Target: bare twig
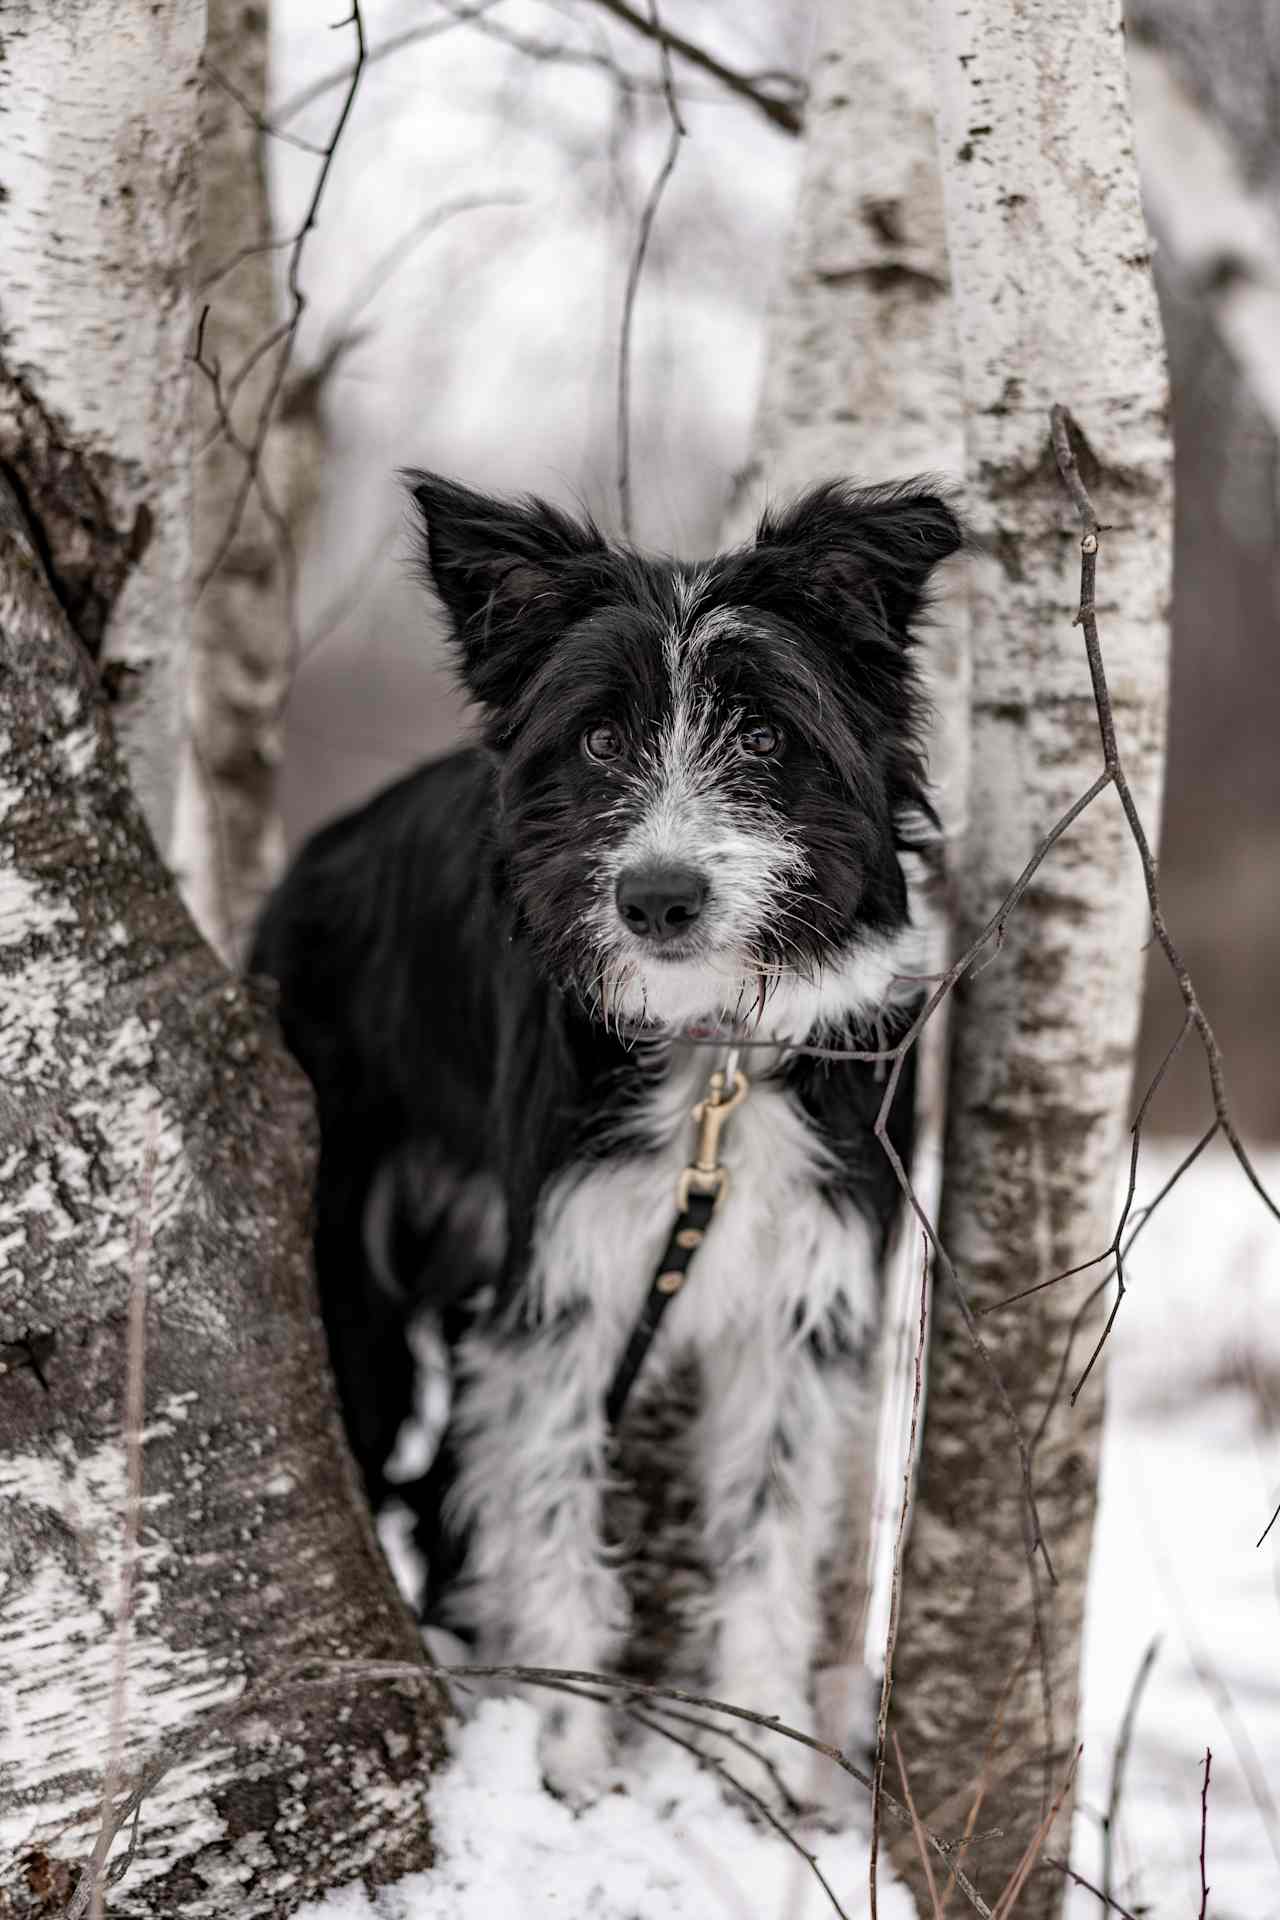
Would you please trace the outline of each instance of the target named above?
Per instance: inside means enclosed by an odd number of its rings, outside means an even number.
[[[671,33],[656,23],[652,8],[648,18],[625,0],[595,0],[596,4],[637,31],[660,40],[669,51],[717,80],[728,90],[749,101],[773,124],[785,132],[796,136],[803,130],[804,85],[796,76],[778,71],[744,74],[722,63],[704,49],[680,35]],[[770,94],[769,87],[779,90]]]
[[[1264,1187],[1236,1130],[1226,1098],[1223,1061],[1214,1032],[1201,1005],[1181,953],[1174,942],[1164,919],[1155,859],[1131,790],[1117,742],[1113,713],[1097,629],[1095,580],[1100,524],[1080,474],[1070,436],[1067,410],[1058,404],[1051,413],[1053,442],[1060,472],[1074,502],[1083,528],[1080,605],[1076,620],[1083,630],[1108,783],[1114,786],[1140,860],[1154,937],[1168,962],[1184,1004],[1186,1024],[1195,1025],[1207,1063],[1215,1117],[1243,1171],[1273,1216],[1280,1221],[1280,1209]],[[1074,1405],[1105,1344],[1125,1292],[1122,1268],[1117,1262],[1117,1298],[1103,1330],[1070,1397]],[[1153,1093],[1185,1035],[1180,1034],[1154,1081]],[[1135,1124],[1135,1151],[1146,1103],[1145,1099]]]
[[[890,1611],[884,1653],[884,1669],[877,1723],[876,1747],[873,1774],[869,1860],[869,1903],[871,1920],[878,1920],[878,1860],[888,1718],[893,1680],[893,1665],[899,1625],[902,1562],[910,1500],[923,1381],[923,1367],[928,1315],[928,1242],[923,1248],[918,1336],[915,1351],[910,1426],[903,1477],[903,1490],[893,1554]]]
[[[1161,1644],[1158,1634],[1148,1644],[1138,1665],[1121,1720],[1113,1757],[1107,1810],[1103,1818],[1102,1898],[1111,1904],[1114,1892],[1113,1873],[1114,1846],[1122,1798],[1124,1774],[1133,1737],[1140,1701]]]
[[[376,47],[367,50],[364,61],[367,66],[377,64],[412,44],[430,40],[457,27],[481,18],[499,4],[501,0],[476,0],[476,4],[455,6],[446,16],[390,36]],[[298,91],[277,107],[270,120],[262,124],[262,131],[275,137],[289,138],[282,130],[286,124],[307,107],[328,94],[352,83],[355,71],[349,64],[331,71]]]
[[[1201,1895],[1198,1920],[1206,1920],[1209,1889],[1206,1876],[1207,1813],[1212,1754],[1207,1746],[1205,1756],[1203,1782],[1202,1786],[1199,1860]]]
[[[1042,1855],[1042,1864],[1058,1872],[1086,1891],[1094,1895],[1108,1909],[1120,1915],[1122,1920],[1138,1920],[1138,1916],[1113,1898],[1106,1895],[1067,1863],[1049,1855]]]
[[[648,82],[623,72],[607,55],[560,43],[548,44],[534,41],[489,18],[500,0],[481,0],[474,5],[451,4],[446,17],[395,34],[368,51],[368,64],[374,64],[410,45],[431,39],[457,26],[470,25],[499,39],[531,57],[604,67],[631,89],[646,90]],[[672,53],[716,81],[726,91],[750,104],[777,129],[793,136],[802,132],[805,88],[799,77],[782,71],[743,72],[724,63],[707,50],[680,35],[668,35],[667,43]],[[305,108],[349,81],[351,69],[336,68],[290,97],[261,128],[266,134],[287,138],[283,127]],[[596,0],[601,8],[646,37],[655,37],[651,21],[644,14],[610,0]]]
[[[674,170],[685,131],[674,89],[668,43],[658,9],[658,0],[649,0],[654,35],[659,44],[663,89],[669,122],[669,136],[665,155],[642,210],[634,251],[630,262],[624,295],[618,357],[617,426],[618,488],[622,534],[629,542],[633,536],[631,489],[631,383],[634,310],[652,228],[665,188]]]
[[[904,1799],[906,1803],[916,1844],[930,1899],[931,1910],[934,1920],[944,1920],[944,1912],[934,1877],[925,1837],[925,1831],[916,1810],[898,1738],[895,1731],[893,1743]]]
[[[367,56],[360,0],[352,0],[351,13],[337,25],[355,27],[356,58],[350,73],[349,84],[329,141],[322,150],[320,165],[306,213],[290,248],[287,272],[287,289],[291,305],[288,317],[256,346],[224,388],[215,382],[220,425],[230,426],[230,411],[243,380],[262,357],[278,349],[251,440],[236,443],[242,455],[244,469],[224,529],[210,559],[195,582],[197,598],[220,568],[237,534],[248,496],[255,484],[263,498],[260,476],[262,453],[289,366],[306,298],[299,279],[305,242],[316,222],[333,163],[351,112]],[[292,540],[284,546],[288,565],[292,568]]]
[[[699,1765],[714,1773],[735,1793],[747,1802],[786,1842],[806,1862],[825,1893],[835,1913],[843,1920],[850,1918],[820,1866],[816,1857],[774,1812],[765,1800],[736,1777],[718,1756],[708,1753],[658,1720],[633,1707],[628,1710],[632,1719],[691,1753]]]
[[[1006,1886],[995,1909],[994,1920],[1008,1920],[1040,1855],[1042,1849],[1070,1789],[1083,1747],[1077,1747],[1057,1795],[1031,1840],[1022,1858]]]
[[[407,1661],[308,1661],[244,1692],[237,1699],[199,1718],[164,1738],[134,1776],[121,1802],[106,1813],[96,1846],[106,1853],[123,1824],[134,1816],[161,1779],[217,1733],[247,1715],[287,1700],[294,1691],[334,1687],[356,1680],[431,1686],[440,1696],[445,1710],[450,1710],[448,1684],[488,1678],[505,1678],[561,1692],[590,1690],[621,1696],[627,1706],[641,1699],[656,1702],[669,1701],[738,1719],[799,1743],[823,1755],[869,1790],[872,1778],[835,1747],[762,1713],[672,1687],[658,1686],[590,1671],[505,1665],[417,1665]],[[957,1882],[973,1910],[984,1920],[994,1920],[993,1911],[966,1875],[957,1872]],[[928,1847],[947,1863],[955,1849],[926,1827],[922,1828]],[[886,1792],[882,1800],[894,1818],[905,1824],[911,1819],[905,1807]],[[85,1906],[68,1910],[67,1920],[81,1920]]]
[[[154,1181],[159,1123],[154,1113],[149,1123],[144,1150],[139,1208],[134,1222],[129,1270],[123,1434],[126,1457],[126,1489],[106,1767],[103,1774],[102,1826],[77,1898],[84,1896],[80,1911],[87,1905],[93,1920],[102,1920],[104,1873],[109,1846],[108,1819],[119,1785],[125,1741],[129,1638],[142,1509],[147,1273],[151,1241]],[[132,1846],[120,1868],[123,1872],[132,1857]]]

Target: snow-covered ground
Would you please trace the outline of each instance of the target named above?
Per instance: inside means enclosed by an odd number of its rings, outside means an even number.
[[[1260,1548],[1256,1543],[1280,1498],[1280,1230],[1227,1153],[1210,1152],[1185,1176],[1134,1250],[1131,1286],[1114,1335],[1099,1519],[1088,1614],[1081,1795],[1071,1857],[1082,1873],[1096,1880],[1101,1851],[1097,1815],[1106,1809],[1117,1729],[1144,1649],[1156,1634],[1161,1644],[1140,1705],[1118,1822],[1116,1896],[1136,1911],[1192,1916],[1199,1912],[1200,1791],[1205,1747],[1213,1749],[1207,1832],[1207,1871],[1213,1920],[1275,1920],[1280,1914],[1280,1522]],[[1168,1149],[1153,1155],[1138,1194],[1154,1191],[1177,1159]],[[1078,1890],[1067,1909],[1072,1920],[1100,1914],[1098,1902]],[[1260,1167],[1271,1193],[1280,1194],[1280,1154],[1271,1152]]]
[[[1100,1817],[1107,1805],[1118,1730],[1144,1648],[1159,1633],[1161,1644],[1137,1716],[1116,1828],[1113,1892],[1134,1913],[1195,1916],[1199,1911],[1200,1780],[1205,1746],[1213,1747],[1207,1854],[1213,1920],[1280,1920],[1280,1523],[1261,1549],[1254,1544],[1280,1497],[1280,1231],[1227,1155],[1206,1154],[1136,1245],[1126,1299],[1113,1336],[1101,1503],[1088,1618],[1081,1783],[1071,1862],[1096,1885],[1101,1875]],[[576,1816],[538,1781],[534,1708],[522,1702],[484,1699],[455,1734],[454,1759],[432,1793],[439,1866],[369,1901],[355,1888],[306,1910],[312,1920],[579,1920],[804,1920],[834,1911],[806,1865],[776,1834],[750,1819],[690,1757],[673,1748],[646,1749],[625,1775],[628,1790]],[[867,1912],[866,1836],[857,1828],[835,1836],[804,1833],[850,1920]],[[1168,1146],[1145,1154],[1138,1198],[1157,1190],[1179,1155]],[[880,1913],[888,1920],[911,1920],[908,1894],[881,1869]],[[1068,1897],[1069,1920],[1100,1915],[1099,1901],[1079,1888]],[[1280,1193],[1280,1153],[1263,1162],[1264,1179]]]

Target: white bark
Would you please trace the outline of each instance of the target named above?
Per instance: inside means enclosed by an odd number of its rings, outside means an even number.
[[[175,0],[161,7],[131,0],[8,0],[4,22],[4,150],[0,165],[0,251],[4,264],[0,298],[0,464],[25,500],[45,550],[56,591],[82,641],[102,664],[132,778],[158,846],[167,846],[172,817],[176,746],[178,638],[187,631],[191,573],[190,510],[191,253],[195,226],[196,77],[205,21],[201,0]]]
[[[158,1740],[298,1663],[323,1657],[420,1658],[416,1634],[389,1581],[338,1430],[309,1270],[309,1096],[260,1008],[223,971],[184,915],[134,804],[91,676],[81,663],[36,555],[0,494],[0,974],[5,1011],[0,1050],[0,1912],[35,1916],[70,1885],[94,1838],[105,1758],[126,1474],[121,1434],[127,1289],[141,1259],[148,1318],[140,1568],[128,1628],[125,1772]],[[439,1749],[435,1703],[425,1691],[374,1689],[358,1679],[326,1695],[284,1686],[279,1701],[210,1735],[145,1804],[136,1861],[110,1903],[118,1915],[271,1916],[366,1871],[383,1878],[430,1863],[424,1798]],[[133,1251],[150,1166],[149,1252]]]
[[[782,498],[825,476],[845,475],[873,481],[932,471],[955,484],[963,469],[960,386],[951,325],[949,271],[934,123],[929,0],[908,0],[890,11],[872,0],[832,0],[821,17],[805,128],[804,173],[783,281],[771,312],[766,370],[751,462],[737,492],[730,534],[745,538],[765,494]],[[949,846],[962,831],[968,739],[967,634],[961,582],[957,573],[921,648],[933,705],[929,766]],[[879,1482],[887,1497],[875,1516],[883,1522],[900,1489],[910,1398],[910,1358],[915,1340],[902,1332],[918,1313],[919,1257],[914,1235],[906,1235],[891,1277],[882,1350],[890,1376],[884,1411]],[[857,1541],[877,1503],[875,1461],[851,1461],[850,1505],[855,1561],[848,1587],[834,1598],[832,1661],[860,1656],[868,1605],[866,1540]],[[915,1180],[927,1207],[935,1206],[941,1138],[942,1020],[938,1018],[922,1042]],[[839,1697],[829,1702],[830,1732],[843,1740]],[[945,929],[940,926],[930,969],[944,965]],[[883,1642],[883,1621],[872,1615],[873,1639]]]
[[[226,960],[241,956],[260,907],[284,866],[285,843],[276,790],[291,662],[289,576],[284,540],[254,486],[235,518],[247,462],[220,431],[213,389],[200,374],[195,395],[196,443],[204,448],[195,475],[195,560],[198,579],[222,557],[196,604],[172,863],[195,921]],[[196,270],[200,301],[209,305],[203,356],[220,367],[224,387],[281,320],[279,252],[255,251],[224,272],[237,255],[271,240],[271,227],[262,140],[242,105],[209,72],[210,68],[263,115],[269,99],[269,8],[246,8],[237,0],[210,0],[206,68],[201,94],[200,220]],[[277,420],[266,436],[262,466],[268,492],[292,538],[298,531],[302,468],[309,454],[312,484],[319,466],[309,410],[300,406],[289,423]],[[283,347],[279,343],[261,359],[229,404],[230,418],[241,445],[252,446]]]
[[[1169,601],[1171,492],[1166,373],[1135,169],[1119,0],[938,0],[935,12],[941,143],[949,240],[966,393],[970,512],[987,550],[975,565],[970,830],[960,873],[961,941],[990,915],[1046,830],[1101,768],[1097,729],[1078,629],[1079,529],[1049,447],[1049,406],[1068,405],[1087,443],[1080,462],[1103,523],[1098,612],[1123,754],[1149,832],[1159,820]],[[1017,1454],[946,1287],[936,1297],[927,1422],[905,1584],[894,1715],[919,1807],[945,1830],[963,1825],[998,1715],[1003,1714],[980,1824],[1004,1828],[1006,1839],[982,1847],[980,1881],[994,1899],[1063,1774],[1074,1740],[1079,1648],[1102,1402],[1102,1377],[1092,1380],[1074,1413],[1059,1402],[1035,1457],[1042,1518],[1061,1584],[1041,1583],[1049,1698],[1043,1695],[1032,1621]],[[1147,918],[1138,865],[1114,796],[1106,795],[1070,830],[1013,916],[1001,951],[967,982],[954,1015],[941,1234],[976,1307],[1093,1257],[1109,1240],[1118,1151],[1127,1114]],[[981,1322],[984,1334],[1028,1435],[1048,1409],[1073,1312],[1098,1276],[1094,1272]],[[1062,1882],[1047,1869],[1034,1877],[1018,1909],[1032,1917],[1058,1911]]]
[[[106,1750],[123,1529],[125,1304],[133,1273],[145,1287],[148,1323],[140,1562],[128,1624],[124,1772],[151,1746],[303,1661],[355,1656],[421,1659],[416,1635],[382,1563],[340,1434],[310,1275],[310,1101],[265,1012],[226,975],[187,919],[159,859],[171,796],[171,691],[190,631],[188,281],[195,76],[202,8],[60,0],[52,6],[11,5],[5,15],[3,364],[0,368],[0,1914],[60,1913],[95,1832]],[[381,1880],[431,1861],[424,1797],[440,1745],[434,1698],[353,1680],[325,1693],[284,1685],[278,1700],[200,1740],[144,1804],[136,1859],[109,1901],[113,1914],[273,1916],[364,1873]],[[146,821],[116,745],[93,654],[126,673],[115,706]],[[133,1250],[144,1206],[150,1251]]]

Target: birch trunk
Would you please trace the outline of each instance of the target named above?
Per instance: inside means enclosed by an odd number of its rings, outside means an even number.
[[[731,516],[730,538],[746,538],[765,494],[780,497],[833,474],[877,481],[932,470],[955,480],[963,470],[960,388],[950,311],[950,285],[934,119],[929,0],[907,0],[891,12],[871,0],[831,0],[821,15],[805,130],[804,171],[784,278],[771,314],[765,376],[751,460],[740,482]],[[887,1389],[877,1472],[874,1449],[850,1462],[850,1555],[848,1577],[829,1597],[830,1630],[823,1719],[832,1738],[844,1740],[857,1713],[846,1713],[840,1671],[861,1658],[869,1614],[877,1641],[885,1627],[872,1608],[869,1583],[883,1554],[868,1550],[867,1522],[883,1523],[899,1493],[909,1405],[912,1340],[909,1323],[918,1316],[919,1258],[913,1236],[907,1235],[890,1275],[882,1354]],[[930,766],[948,847],[962,831],[968,744],[967,629],[958,578],[923,643],[932,708]],[[935,1204],[941,1141],[943,1021],[937,1019],[922,1041],[915,1179],[927,1206]],[[938,926],[933,967],[944,965],[945,928]]]
[[[55,593],[77,635],[100,665],[133,782],[157,845],[167,847],[173,819],[179,660],[174,637],[188,631],[191,578],[190,369],[192,322],[190,267],[196,208],[196,80],[205,12],[197,0],[157,7],[114,0],[10,0],[5,9],[3,63],[4,146],[0,206],[0,464],[28,511]]]
[[[274,423],[263,446],[263,479],[283,524],[274,525],[256,486],[236,509],[245,474],[245,457],[220,430],[213,388],[202,374],[196,385],[195,556],[197,580],[217,566],[196,600],[172,859],[189,909],[206,936],[226,960],[239,959],[263,901],[282,871],[286,843],[276,793],[291,656],[291,562],[287,551],[299,502],[297,431]],[[203,356],[219,367],[225,388],[280,321],[279,252],[266,250],[272,234],[262,141],[245,105],[265,116],[269,95],[269,9],[232,0],[210,0],[200,116],[200,215],[196,267],[198,298],[208,306]],[[264,355],[228,403],[231,422],[243,446],[252,446],[281,348]]]
[[[187,920],[132,801],[91,676],[83,669],[33,550],[9,519],[0,534],[0,684],[6,725],[0,761],[0,964],[4,978],[0,1361],[0,1701],[0,1913],[36,1914],[90,1849],[101,1794],[120,1572],[126,1461],[121,1435],[127,1291],[135,1274],[147,1300],[141,1554],[128,1628],[126,1771],[152,1743],[260,1682],[316,1657],[420,1658],[415,1630],[392,1590],[338,1430],[309,1267],[310,1100],[263,1012],[225,973]],[[145,1803],[137,1859],[110,1904],[120,1915],[272,1915],[365,1871],[378,1880],[430,1862],[424,1798],[439,1739],[430,1698],[354,1682],[328,1694],[285,1689],[281,1701],[212,1735]]]
[[[991,914],[1044,833],[1101,768],[1097,727],[1078,630],[1079,530],[1049,447],[1048,408],[1063,401],[1084,434],[1083,470],[1103,523],[1098,612],[1122,752],[1149,831],[1159,819],[1170,580],[1171,458],[1164,359],[1135,170],[1119,0],[940,0],[935,11],[944,192],[966,395],[970,510],[986,550],[975,571],[970,831],[959,877],[963,940]],[[938,1291],[930,1355],[928,1413],[906,1570],[893,1716],[921,1814],[948,1833],[962,1828],[989,1756],[979,1826],[1005,1832],[972,1855],[973,1872],[994,1900],[1064,1776],[1074,1748],[1082,1619],[1103,1400],[1099,1373],[1072,1412],[1055,1389],[1073,1314],[1100,1275],[1094,1270],[980,1322],[1028,1437],[1043,1427],[1034,1474],[1057,1587],[1038,1574],[1044,1653],[1036,1647],[1017,1453],[947,1287]],[[1011,919],[1001,951],[967,981],[953,1018],[941,1234],[976,1310],[1098,1254],[1110,1239],[1148,925],[1139,869],[1115,797],[1107,793],[1070,829]],[[1041,1868],[1017,1908],[1029,1920],[1059,1912],[1063,1880]],[[894,1853],[919,1895],[923,1886],[916,1854],[894,1841]],[[1083,1365],[1096,1317],[1076,1340],[1071,1364]],[[1048,1847],[1064,1852],[1069,1808]]]
[[[338,1427],[309,1268],[310,1101],[262,1009],[223,972],[186,917],[156,853],[170,788],[168,671],[190,632],[186,332],[198,9],[76,3],[6,14],[5,289],[0,478],[0,1914],[61,1913],[98,1823],[116,1648],[127,1643],[122,1770],[162,1739],[183,1753],[143,1806],[136,1858],[110,1899],[113,1914],[273,1916],[360,1874],[378,1882],[431,1861],[424,1797],[439,1748],[439,1709],[426,1693],[347,1682],[326,1691],[286,1685],[291,1667],[317,1658],[422,1657],[377,1548]],[[141,1287],[147,1304],[141,1538],[125,1643],[118,1636],[127,1455],[122,1436],[127,1297]],[[144,820],[115,743],[92,654],[138,665],[134,683],[115,677],[125,749],[148,803]],[[271,1679],[281,1686],[269,1705],[183,1744],[201,1716]]]

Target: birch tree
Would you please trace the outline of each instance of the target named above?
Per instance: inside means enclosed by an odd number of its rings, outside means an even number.
[[[282,250],[272,237],[261,121],[269,99],[268,8],[243,6],[236,0],[210,0],[201,95],[199,224],[195,264],[197,298],[205,312],[195,396],[195,611],[185,699],[172,863],[195,921],[225,959],[240,958],[259,909],[284,866],[285,843],[277,796],[284,713],[293,661],[294,548],[321,466],[308,385],[303,383],[266,419],[281,351],[282,304],[278,291]],[[256,478],[247,485],[250,459],[256,460]]]
[[[1119,1],[938,0],[934,13],[945,206],[965,392],[969,509],[985,549],[974,567],[972,739],[969,828],[959,873],[960,945],[989,918],[1045,833],[1100,772],[1098,729],[1075,618],[1080,594],[1079,528],[1049,446],[1049,406],[1061,401],[1075,418],[1084,476],[1103,520],[1097,611],[1129,780],[1149,831],[1159,813],[1170,579],[1170,453],[1165,365],[1136,176]],[[982,1793],[979,1827],[1003,1830],[972,1856],[983,1887],[1001,1888],[1065,1777],[1074,1747],[1081,1633],[1102,1409],[1100,1370],[1071,1409],[1058,1378],[1074,1319],[1096,1271],[980,1320],[981,1334],[1030,1445],[1046,1553],[1030,1554],[1028,1514],[1013,1437],[949,1286],[938,1287],[929,1359],[928,1414],[904,1581],[893,1717],[921,1815],[954,1832]],[[940,1234],[975,1312],[1098,1255],[1111,1238],[1118,1149],[1126,1119],[1148,921],[1139,866],[1115,797],[1108,793],[1074,822],[1009,920],[999,949],[968,976],[954,1013]],[[1020,1915],[1057,1913],[1063,1881],[1041,1868],[1022,1897]],[[924,1887],[916,1854],[894,1842],[902,1870]]]
[[[803,178],[786,266],[770,318],[766,369],[751,461],[739,484],[730,534],[746,538],[763,492],[785,496],[828,474],[877,480],[933,471],[957,483],[963,468],[959,380],[951,327],[949,273],[934,122],[928,0],[911,0],[890,14],[871,0],[844,0],[821,13],[804,138]],[[880,1370],[883,1438],[878,1448],[869,1428],[863,1452],[848,1461],[849,1560],[827,1598],[829,1629],[821,1685],[823,1727],[837,1741],[847,1738],[861,1715],[850,1687],[867,1631],[878,1484],[896,1491],[905,1435],[894,1354],[907,1323],[918,1313],[919,1265],[914,1237],[908,1236],[890,1276]],[[967,653],[962,581],[958,573],[924,642],[925,677],[933,703],[929,764],[948,845],[962,828],[968,737]],[[935,1021],[922,1041],[915,1177],[927,1207],[935,1204],[941,1139],[942,1020]],[[945,928],[938,924],[932,966],[944,964]]]
[[[190,630],[190,353],[201,6],[61,0],[55,6],[17,3],[6,11],[0,489],[0,1661],[0,1913],[62,1913],[93,1840],[106,1772],[121,1781],[158,1742],[174,1762],[144,1801],[133,1862],[110,1904],[122,1915],[272,1915],[361,1874],[377,1882],[431,1861],[425,1797],[439,1748],[439,1703],[417,1685],[304,1684],[299,1666],[363,1656],[421,1663],[416,1634],[379,1555],[338,1427],[309,1266],[310,1101],[263,1008],[225,973],[187,918],[157,852],[172,818],[173,684]],[[123,1419],[126,1374],[142,1399]]]

